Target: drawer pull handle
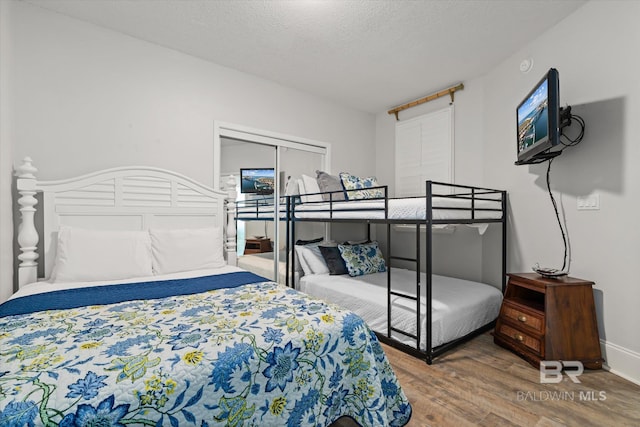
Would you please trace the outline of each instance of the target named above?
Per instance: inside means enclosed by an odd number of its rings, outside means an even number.
[[[523,335],[519,334],[515,334],[514,337],[515,340],[521,342],[525,339],[524,338]]]
[[[518,315],[517,320],[523,323],[526,323],[527,319],[527,317],[523,315]]]

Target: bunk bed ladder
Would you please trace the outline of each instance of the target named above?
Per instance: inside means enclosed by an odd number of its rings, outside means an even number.
[[[285,269],[285,286],[290,287],[295,287],[295,274],[294,270],[290,265],[291,261],[293,261],[289,252],[289,251],[294,249],[290,244],[291,235],[290,230],[291,226],[289,209],[290,205],[290,198],[287,196],[285,196],[285,225]],[[293,272],[290,279],[290,274],[291,270]],[[279,266],[278,268],[278,276],[279,274]]]
[[[286,217],[288,233],[287,232],[288,237],[286,245],[286,255],[288,260],[290,256],[290,263],[289,267],[290,269],[287,274],[288,278],[291,282],[291,287],[295,289],[296,285],[295,279],[296,273],[296,267],[295,269],[296,262],[295,239],[296,239],[295,232],[296,227],[295,220],[295,212],[296,196],[287,196],[287,217]]]
[[[387,309],[388,337],[391,338],[391,331],[396,332],[416,340],[416,349],[420,351],[421,324],[420,319],[421,314],[420,293],[420,223],[416,224],[416,258],[411,258],[388,255],[388,259],[398,260],[416,263],[416,281],[415,296],[393,290],[391,286],[391,269],[387,268],[387,285],[388,293]],[[416,334],[392,326],[391,307],[391,295],[398,297],[404,298],[415,301],[416,305]],[[387,223],[387,236],[388,248],[387,252],[390,253],[391,247],[391,224]]]
[[[432,227],[433,219],[432,205],[433,189],[433,181],[426,181],[426,238],[426,251],[425,256],[426,278],[426,314],[426,360],[427,364],[431,365],[433,361],[432,336],[432,276],[433,272],[432,263],[432,243],[433,231]]]
[[[501,214],[502,222],[501,221],[502,230],[502,281],[501,283],[502,289],[503,296],[506,290],[507,278],[507,212],[507,191],[501,191],[501,202],[502,216]]]

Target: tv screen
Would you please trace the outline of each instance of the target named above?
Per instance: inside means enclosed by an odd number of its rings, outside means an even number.
[[[274,191],[275,179],[274,168],[243,168],[240,170],[241,180],[241,193],[268,194],[272,194]]]
[[[559,103],[559,85],[558,70],[551,68],[541,80],[517,107],[517,159],[516,164],[525,164],[536,163],[548,159],[545,155],[552,147],[558,145],[560,136],[559,123],[560,108]]]

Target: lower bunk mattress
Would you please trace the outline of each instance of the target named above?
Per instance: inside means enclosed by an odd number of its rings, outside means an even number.
[[[438,275],[432,275],[432,347],[436,347],[462,337],[497,319],[502,300],[502,293],[495,287],[482,283]],[[337,304],[354,312],[363,318],[373,330],[386,336],[387,332],[387,272],[356,277],[321,274],[303,276],[300,280],[299,289],[306,293]],[[391,326],[416,335],[416,301],[391,295]],[[415,295],[416,272],[404,269],[391,268],[392,290]],[[420,341],[420,350],[426,350],[427,335],[426,322],[426,276],[423,272],[421,276]],[[399,333],[392,332],[392,338],[416,349],[416,340]]]

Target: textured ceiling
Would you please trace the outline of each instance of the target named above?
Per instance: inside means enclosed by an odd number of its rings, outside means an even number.
[[[582,5],[585,0],[483,0],[367,1],[363,0],[231,1],[189,0],[23,0],[30,3],[210,61],[295,88],[359,110],[375,113],[482,75]]]

